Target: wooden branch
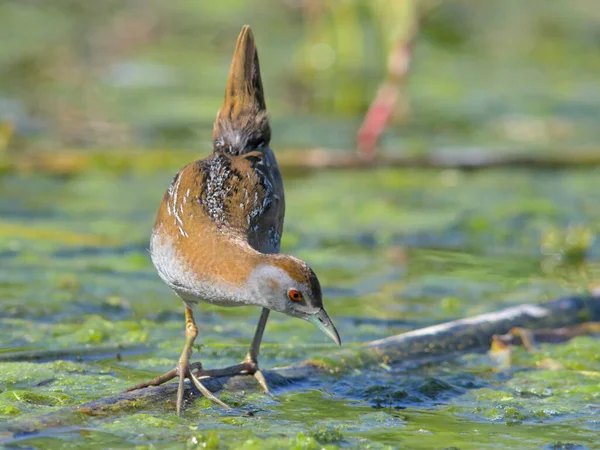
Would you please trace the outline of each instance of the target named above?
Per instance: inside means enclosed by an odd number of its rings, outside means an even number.
[[[491,149],[459,149],[451,151],[433,152],[421,154],[408,153],[404,151],[388,151],[384,154],[378,154],[373,160],[366,160],[360,155],[343,150],[317,148],[308,150],[290,150],[278,153],[277,157],[281,167],[285,169],[353,169],[359,168],[382,167],[481,170],[491,168],[509,167],[520,168],[537,168],[552,169],[568,167],[587,167],[600,165],[600,151],[596,149],[574,149],[558,153],[552,151],[542,152],[531,152],[523,151],[518,153]]]
[[[149,348],[142,346],[134,346],[115,345],[111,346],[91,347],[79,347],[50,350],[36,350],[9,352],[0,354],[0,362],[22,362],[27,361],[36,362],[40,362],[60,360],[76,360],[99,359],[106,358],[114,355],[118,358],[130,354],[136,354],[149,351]]]
[[[290,149],[277,152],[277,159],[283,170],[348,169],[382,167],[443,168],[474,170],[502,167],[555,169],[554,168],[600,166],[600,151],[596,148],[568,149],[560,152],[551,151],[521,152],[517,153],[494,149],[459,149],[451,151],[435,151],[422,154],[415,154],[402,150],[380,153],[373,160],[367,161],[353,150],[315,148],[311,149]],[[176,170],[193,160],[207,156],[207,153],[199,153],[190,151],[138,149],[134,150],[112,150],[94,151],[64,150],[52,152],[21,152],[17,154],[7,153],[5,158],[0,160],[0,172],[40,173],[64,176],[77,174],[92,170],[131,171]]]
[[[516,327],[526,328],[530,330],[556,328],[592,321],[600,321],[600,290],[591,294],[564,298],[540,304],[525,304],[469,318],[457,320],[404,333],[334,353],[326,359],[305,361],[296,365],[264,371],[268,383],[274,388],[295,383],[300,380],[328,373],[340,373],[355,367],[367,368],[379,365],[397,365],[405,362],[447,358],[466,352],[482,351],[488,349],[494,335],[501,335]],[[160,403],[174,401],[177,383],[161,385],[119,394],[48,414],[32,421],[15,421],[7,427],[10,434],[3,439],[12,439],[15,435],[32,432],[51,427],[63,427],[85,422],[89,417],[119,415],[141,408],[155,407]],[[204,379],[203,384],[214,393],[224,388],[234,391],[257,389],[254,377],[239,376]],[[196,395],[188,385],[185,395],[186,400],[192,400]]]
[[[364,353],[369,356],[370,362],[387,361],[391,364],[397,364],[403,361],[431,357],[444,357],[469,351],[475,351],[489,348],[493,336],[504,334],[517,327],[533,330],[540,329],[559,328],[600,319],[600,292],[595,292],[587,296],[574,296],[556,300],[541,304],[526,304],[508,308],[503,310],[449,322],[409,332],[366,344]]]

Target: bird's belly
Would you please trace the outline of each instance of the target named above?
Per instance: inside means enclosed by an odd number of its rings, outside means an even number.
[[[163,281],[188,305],[193,305],[201,301],[224,307],[243,306],[248,304],[241,300],[236,288],[223,283],[200,276],[189,270],[185,262],[180,258],[175,249],[168,240],[154,234],[151,239],[150,253],[154,265]]]
[[[213,285],[205,288],[194,286],[190,290],[189,288],[177,285],[173,285],[167,283],[182,300],[187,304],[191,306],[196,304],[201,301],[223,307],[227,307],[244,306],[245,304],[230,298]]]
[[[175,269],[180,272],[173,272],[174,267],[172,263],[165,267],[159,263],[155,265],[161,278],[183,301],[189,305],[194,305],[201,301],[216,305],[225,307],[244,306],[245,303],[233,298],[231,288],[218,282],[203,280],[197,278],[190,274],[185,272],[185,266]]]

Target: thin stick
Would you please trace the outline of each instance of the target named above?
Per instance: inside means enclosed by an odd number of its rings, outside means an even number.
[[[352,149],[332,149],[322,148],[300,149],[280,149],[277,156],[280,167],[285,170],[306,169],[346,169],[379,167],[446,168],[473,170],[503,167],[516,168],[535,168],[552,169],[570,167],[588,167],[600,165],[600,150],[594,146],[587,148],[571,148],[560,151],[529,152],[523,151],[516,153],[507,149],[458,149],[451,151],[433,151],[416,154],[405,149],[390,149],[368,162]],[[25,172],[64,175],[83,173],[91,169],[112,171],[126,168],[132,170],[156,170],[177,169],[191,159],[206,156],[186,151],[149,151],[139,150],[115,151],[109,150],[84,152],[71,150],[49,153],[39,152],[21,153],[7,156],[0,164],[0,171]]]

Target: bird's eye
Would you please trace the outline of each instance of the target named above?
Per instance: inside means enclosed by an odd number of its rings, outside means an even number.
[[[295,289],[289,289],[288,292],[289,299],[293,301],[299,301],[303,299],[303,296],[301,292]]]

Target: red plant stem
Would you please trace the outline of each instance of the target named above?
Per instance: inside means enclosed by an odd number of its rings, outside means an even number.
[[[402,100],[401,88],[405,81],[409,72],[412,54],[412,46],[416,33],[417,27],[415,26],[413,31],[400,39],[394,47],[388,58],[387,75],[386,79],[380,86],[374,100],[371,104],[357,133],[357,140],[358,154],[367,161],[374,160],[376,153],[376,147],[399,102]]]

